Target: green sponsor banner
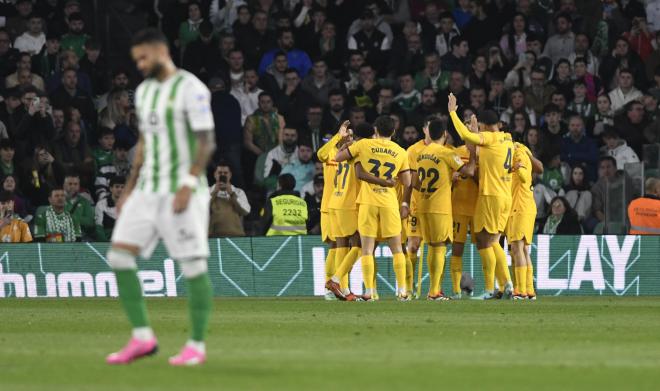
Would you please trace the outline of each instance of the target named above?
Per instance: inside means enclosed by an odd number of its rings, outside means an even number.
[[[535,277],[538,293],[542,295],[660,295],[660,236],[560,236],[538,235],[531,247],[531,256],[535,266]],[[324,294],[324,266],[327,249],[317,236],[210,239],[209,269],[216,296],[307,296]],[[0,297],[105,297],[117,295],[116,281],[105,258],[109,243],[36,244],[2,244],[0,248]],[[185,296],[185,285],[179,268],[160,244],[150,260],[139,260],[140,276],[145,294],[149,296]],[[394,294],[396,286],[389,249],[380,245],[376,250],[378,291],[382,295]],[[473,245],[466,245],[463,258],[463,272],[474,277],[477,292],[483,285],[483,276],[478,252]],[[358,294],[362,291],[360,262],[357,262],[350,276],[351,289]],[[449,249],[447,257],[443,287],[446,293],[451,291],[449,276]],[[423,272],[423,292],[428,290],[428,275],[424,259]]]

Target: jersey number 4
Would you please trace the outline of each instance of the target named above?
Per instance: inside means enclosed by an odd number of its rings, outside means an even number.
[[[512,165],[512,152],[511,148],[508,148],[506,157],[504,163],[504,168],[509,171],[511,171]]]
[[[376,177],[380,177],[380,169],[381,165],[388,169],[382,176],[388,179],[392,179],[392,174],[396,167],[393,163],[389,162],[382,163],[378,160],[374,159],[369,159],[368,163],[372,164],[372,169],[371,167],[370,173]]]
[[[433,187],[439,179],[440,175],[438,170],[434,168],[430,168],[427,170],[421,167],[418,168],[418,173],[421,186],[419,192],[425,192],[432,193],[436,191],[438,187]],[[424,180],[429,179],[428,183],[425,188]]]

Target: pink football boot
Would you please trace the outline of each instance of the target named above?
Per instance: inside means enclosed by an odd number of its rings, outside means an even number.
[[[119,351],[111,354],[107,356],[106,361],[108,364],[115,365],[128,364],[140,358],[153,355],[158,351],[158,346],[156,337],[146,341],[142,341],[135,338],[131,338],[126,346]]]
[[[194,347],[189,345],[185,345],[182,349],[178,355],[169,358],[169,364],[175,366],[192,366],[204,363],[206,361],[206,357],[205,353],[201,352]]]

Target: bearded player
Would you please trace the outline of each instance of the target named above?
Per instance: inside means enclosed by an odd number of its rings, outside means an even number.
[[[115,274],[120,301],[132,327],[132,335],[126,347],[106,357],[109,364],[125,364],[157,352],[158,344],[148,319],[136,263],[136,256],[150,257],[159,239],[163,240],[169,255],[178,262],[186,281],[191,324],[191,336],[179,354],[169,359],[171,366],[202,364],[206,360],[205,339],[212,302],[212,288],[207,270],[208,244],[209,193],[204,174],[210,157],[215,148],[213,117],[210,108],[210,91],[191,73],[176,68],[171,59],[166,38],[160,31],[149,28],[138,33],[132,41],[131,54],[138,68],[145,78],[136,91],[136,111],[139,122],[140,133],[132,169],[122,196],[117,204],[118,216],[107,259]]]

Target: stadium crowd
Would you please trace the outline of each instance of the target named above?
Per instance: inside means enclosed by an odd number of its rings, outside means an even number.
[[[268,197],[282,193],[281,180],[286,173],[287,192],[301,195],[308,207],[307,232],[318,234],[323,178],[316,152],[348,119],[352,126],[389,114],[396,122],[396,142],[406,148],[422,138],[421,128],[431,114],[448,123],[447,95],[456,95],[463,119],[486,108],[494,110],[515,141],[523,142],[547,169],[534,179],[540,233],[591,233],[606,219],[605,199],[608,188],[630,180],[623,170],[626,163],[644,162],[645,145],[660,143],[660,0],[454,0],[229,0],[193,1],[157,1],[158,22],[168,37],[178,65],[199,77],[211,89],[218,148],[209,172],[211,203],[210,236],[240,236],[266,233],[269,216]],[[139,81],[131,67],[109,67],[100,38],[92,36],[80,0],[18,0],[0,4],[0,88],[0,241],[44,241],[109,240],[116,215],[115,204],[121,193],[139,134],[132,100]],[[558,229],[552,216],[557,213],[573,216]]]

